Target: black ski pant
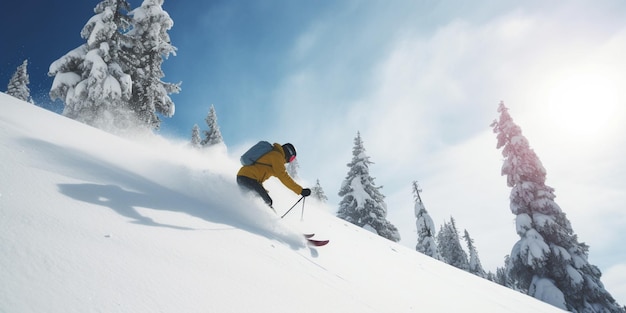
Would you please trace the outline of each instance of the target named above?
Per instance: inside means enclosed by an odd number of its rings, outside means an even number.
[[[237,183],[243,191],[255,191],[271,208],[273,202],[271,198],[268,193],[262,185],[262,184],[255,180],[251,178],[244,176],[237,176]]]

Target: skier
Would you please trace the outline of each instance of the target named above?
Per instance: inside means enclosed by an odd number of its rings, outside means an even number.
[[[293,161],[296,157],[296,151],[293,145],[289,143],[282,145],[274,143],[269,152],[263,154],[250,165],[243,165],[237,174],[237,184],[245,191],[254,191],[274,210],[272,206],[273,202],[267,191],[261,184],[272,176],[276,177],[288,188],[297,194],[307,197],[311,194],[310,188],[303,188],[290,177],[286,170],[285,164]]]

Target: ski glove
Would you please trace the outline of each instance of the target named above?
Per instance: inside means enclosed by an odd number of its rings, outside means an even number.
[[[309,188],[306,188],[302,189],[301,195],[305,197],[309,196],[311,194],[311,190]]]

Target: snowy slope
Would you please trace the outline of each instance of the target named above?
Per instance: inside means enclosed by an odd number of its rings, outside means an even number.
[[[242,197],[233,180],[239,162],[221,150],[194,152],[184,145],[147,135],[124,139],[81,124],[0,93],[0,287],[0,312],[186,312],[461,312],[558,312],[556,308],[439,262],[338,219],[328,212],[333,210],[308,199],[305,204],[304,221],[300,220],[301,206],[297,206],[283,221],[279,219],[258,201]],[[270,188],[281,214],[299,198],[272,181]],[[304,231],[315,231],[318,237],[331,239],[330,245],[318,248],[307,247],[299,234]]]

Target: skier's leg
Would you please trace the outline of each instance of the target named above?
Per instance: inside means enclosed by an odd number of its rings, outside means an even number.
[[[272,206],[273,201],[261,183],[251,178],[244,176],[237,176],[237,182],[240,187],[244,190],[251,191],[255,191],[266,203],[269,206],[273,209]]]

